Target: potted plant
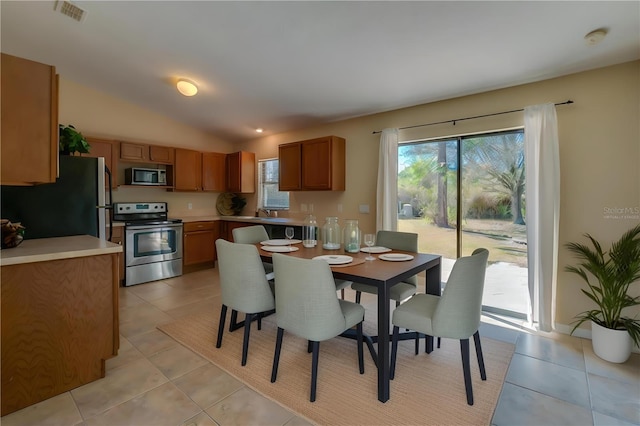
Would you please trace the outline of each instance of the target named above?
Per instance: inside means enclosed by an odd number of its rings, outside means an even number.
[[[76,152],[81,153],[89,153],[90,146],[83,135],[71,125],[66,126],[61,124],[59,126],[59,150],[62,155],[72,155]]]
[[[592,343],[595,354],[606,360],[619,363],[624,362],[629,358],[631,351],[631,341],[640,346],[640,319],[623,316],[623,308],[640,305],[640,296],[633,297],[628,294],[629,285],[640,281],[640,224],[623,234],[619,240],[613,243],[608,251],[604,251],[598,241],[588,234],[584,234],[590,240],[593,247],[577,243],[569,243],[565,245],[581,262],[576,266],[567,266],[565,270],[579,275],[587,284],[588,288],[580,290],[595,303],[598,308],[583,312],[576,316],[577,320],[571,334],[585,321],[590,320],[592,325]]]

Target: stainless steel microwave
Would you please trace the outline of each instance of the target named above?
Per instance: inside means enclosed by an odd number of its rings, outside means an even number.
[[[134,168],[129,168],[125,170],[125,180],[127,185],[156,185],[163,186],[167,184],[166,177],[166,171],[161,169]]]

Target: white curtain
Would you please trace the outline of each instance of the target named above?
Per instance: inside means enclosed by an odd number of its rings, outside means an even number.
[[[530,299],[529,322],[538,322],[538,328],[543,331],[552,331],[555,319],[555,300],[557,272],[559,216],[560,208],[560,177],[559,148],[556,111],[554,103],[525,107],[525,145],[526,209],[529,287]]]
[[[387,128],[382,131],[380,140],[377,188],[376,229],[397,231],[397,175],[398,153],[398,129],[393,129]]]

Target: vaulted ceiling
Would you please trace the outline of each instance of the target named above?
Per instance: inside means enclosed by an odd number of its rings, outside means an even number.
[[[56,66],[61,76],[213,133],[233,142],[256,137],[255,129],[261,127],[268,134],[546,79],[640,58],[640,1],[495,1],[332,2],[156,1],[73,1],[85,14],[79,22],[59,12],[64,2],[46,1],[1,1],[1,51]],[[195,97],[180,96],[174,85],[179,76],[194,81],[200,89]],[[584,35],[601,27],[609,33],[598,45],[585,44]]]

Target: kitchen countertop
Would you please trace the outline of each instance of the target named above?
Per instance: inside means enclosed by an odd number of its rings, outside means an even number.
[[[87,235],[78,235],[80,236],[58,237],[28,240],[24,240],[19,246],[7,249],[0,250],[0,266],[5,266],[64,259],[107,254],[122,252],[122,246],[111,242]]]
[[[270,217],[238,216],[220,216],[221,220],[229,221],[242,222],[261,224],[280,225],[285,225],[302,226],[305,220],[292,218]]]
[[[262,224],[279,225],[303,226],[304,221],[300,219],[290,218],[261,217],[249,216],[194,216],[192,217],[180,217],[184,223],[190,222],[220,220],[224,221],[239,222]]]

